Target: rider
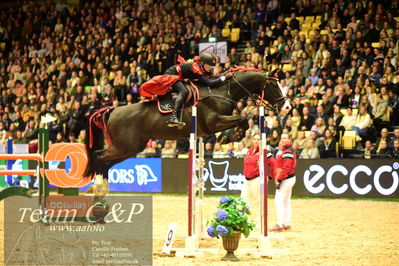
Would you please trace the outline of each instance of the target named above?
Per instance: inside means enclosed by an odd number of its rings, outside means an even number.
[[[141,87],[141,94],[146,96],[157,95],[162,95],[168,92],[171,85],[171,90],[178,93],[177,98],[175,101],[172,114],[167,122],[169,127],[173,127],[183,125],[178,118],[188,92],[183,82],[184,79],[197,80],[202,84],[209,87],[215,87],[221,85],[226,80],[232,77],[233,73],[227,73],[226,75],[216,78],[209,78],[213,73],[213,68],[216,64],[216,57],[213,53],[205,52],[200,55],[200,57],[196,56],[193,60],[186,62],[182,59],[178,59],[178,61],[183,61],[179,64],[172,66],[166,70],[164,75],[152,77],[153,83],[149,82],[144,83]]]
[[[213,75],[213,68],[216,64],[216,56],[212,53],[206,52],[201,54],[199,58],[198,57],[194,58],[192,62],[180,63],[180,65],[175,65],[166,70],[164,74],[171,75],[178,75],[182,77],[182,79],[191,79],[189,80],[197,79],[200,83],[209,87],[215,87],[221,85],[223,81],[232,77],[232,73],[228,73],[224,76],[214,79],[210,79],[209,76]],[[172,127],[177,126],[185,123],[181,123],[178,118],[188,92],[184,84],[181,80],[179,80],[173,84],[172,89],[178,93],[177,99],[175,101],[173,111],[168,121],[168,126]]]

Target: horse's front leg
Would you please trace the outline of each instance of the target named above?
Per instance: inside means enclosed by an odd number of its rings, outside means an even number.
[[[223,142],[223,144],[226,143],[238,141],[245,131],[249,128],[248,124],[248,120],[239,116],[235,116],[219,115],[215,127],[217,132],[232,128],[236,128],[232,134],[228,135],[222,136]]]

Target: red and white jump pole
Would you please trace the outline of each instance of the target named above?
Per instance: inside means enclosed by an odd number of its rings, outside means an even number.
[[[259,108],[259,120],[260,136],[261,140],[260,145],[260,202],[261,208],[260,206],[261,228],[261,235],[267,238],[268,234],[268,203],[267,199],[268,191],[268,182],[267,184],[268,174],[267,156],[266,147],[266,141],[265,118],[265,109],[262,105]]]
[[[271,245],[270,237],[268,235],[268,173],[267,157],[266,148],[266,141],[265,118],[265,110],[264,106],[259,106],[259,126],[261,135],[260,148],[260,196],[260,218],[261,230],[260,235],[258,241],[258,246],[259,252],[261,256],[266,255],[264,256],[270,255]]]
[[[196,168],[196,150],[197,128],[197,107],[193,105],[192,110],[192,116],[190,138],[189,142],[190,144],[188,162],[188,220],[188,235],[189,237],[193,236],[195,229],[195,189],[195,176]]]
[[[197,200],[196,195],[198,182],[196,174],[196,166],[197,162],[196,158],[197,152],[196,142],[197,138],[197,107],[193,105],[192,110],[191,128],[189,140],[190,144],[188,162],[188,175],[187,179],[188,187],[188,233],[185,242],[185,248],[183,254],[186,255],[195,255],[199,245],[200,236],[202,228],[202,215],[198,208],[202,207],[200,199]],[[199,195],[201,195],[201,187],[199,187]]]

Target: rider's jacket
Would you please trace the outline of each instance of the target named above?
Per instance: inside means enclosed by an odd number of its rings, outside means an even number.
[[[199,83],[209,87],[214,87],[218,86],[222,84],[223,80],[220,78],[212,79],[208,77],[212,74],[204,71],[202,67],[196,62],[190,63],[182,63],[172,66],[166,70],[164,75],[156,76],[150,80],[141,85],[140,90],[140,95],[146,97],[150,97],[150,98],[154,95],[161,95],[166,94],[177,81],[187,79],[193,80],[197,80]]]

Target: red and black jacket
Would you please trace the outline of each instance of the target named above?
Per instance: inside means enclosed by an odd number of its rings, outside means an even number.
[[[223,82],[221,78],[210,78],[208,77],[212,74],[205,72],[205,71],[197,62],[194,62],[190,63],[181,63],[177,65],[172,66],[165,71],[165,74],[170,75],[178,75],[182,77],[182,79],[188,79],[192,80],[196,79],[197,80],[202,84],[209,87],[213,87],[220,86]]]
[[[210,74],[205,72],[202,68],[196,61],[192,63],[181,63],[177,65],[172,66],[166,70],[164,75],[159,75],[154,77],[150,80],[141,85],[140,90],[140,95],[146,97],[150,98],[156,95],[163,95],[167,93],[176,82],[181,80],[188,79],[196,79],[200,83],[206,86],[211,87],[215,87],[220,85],[224,82],[220,77],[213,79],[209,78]]]
[[[248,151],[246,156],[244,159],[244,176],[245,176],[247,180],[257,177],[260,175],[259,166],[259,160],[260,158],[259,149],[258,147],[255,151],[254,147],[251,147]],[[268,176],[272,176],[274,172],[275,159],[274,158],[272,153],[268,150],[266,150],[267,163],[269,167],[269,171]]]
[[[291,177],[295,176],[296,159],[296,155],[294,151],[292,149],[291,145],[285,146],[283,152],[276,156],[275,163],[275,175],[274,175],[276,180],[281,181]]]

